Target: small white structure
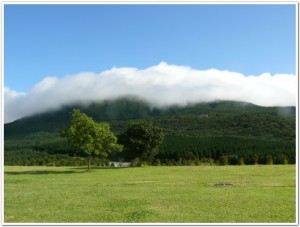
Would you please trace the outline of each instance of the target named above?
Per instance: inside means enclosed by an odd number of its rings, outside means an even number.
[[[208,114],[199,114],[198,117],[202,118],[203,117],[208,117]]]
[[[131,163],[132,162],[119,162],[111,161],[113,162],[109,162],[110,167],[112,164],[116,167],[129,167]]]

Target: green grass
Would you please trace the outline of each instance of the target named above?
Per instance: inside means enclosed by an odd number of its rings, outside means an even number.
[[[106,223],[110,222],[123,223],[143,222],[150,223],[154,222],[167,223],[296,223],[296,210],[295,165],[270,165],[268,166],[204,166],[182,167],[155,167],[100,169],[93,168],[91,172],[87,172],[85,168],[65,167],[19,167],[5,166],[4,185],[4,223],[66,223]],[[215,183],[222,183],[233,184],[233,186],[214,186]]]

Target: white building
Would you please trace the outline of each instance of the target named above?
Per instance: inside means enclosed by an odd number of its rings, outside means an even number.
[[[129,167],[131,163],[132,162],[117,162],[111,161],[113,162],[109,162],[110,167],[112,164],[116,167]]]

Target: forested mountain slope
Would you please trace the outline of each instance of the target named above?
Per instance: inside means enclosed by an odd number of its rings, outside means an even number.
[[[115,100],[82,105],[78,104],[63,107],[59,110],[43,113],[17,120],[4,126],[5,146],[5,160],[8,164],[18,159],[15,155],[30,150],[38,160],[40,154],[59,154],[65,156],[72,156],[71,148],[67,145],[65,140],[61,139],[58,133],[59,129],[70,122],[70,113],[73,108],[78,108],[96,121],[101,122],[105,121],[110,123],[112,129],[117,136],[129,120],[147,119],[163,129],[166,136],[157,158],[175,163],[180,160],[201,159],[211,159],[220,161],[221,157],[234,155],[239,158],[243,157],[249,163],[257,161],[257,154],[261,162],[266,162],[267,155],[276,156],[278,162],[285,157],[291,164],[295,159],[295,107],[262,107],[246,103],[226,101],[192,104],[183,107],[177,106],[172,106],[161,108],[156,107],[136,98],[123,98]],[[110,157],[114,159],[130,159],[124,154],[118,154]],[[24,158],[20,162],[24,165]]]

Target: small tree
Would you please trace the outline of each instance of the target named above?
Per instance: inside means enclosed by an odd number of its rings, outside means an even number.
[[[111,131],[108,123],[96,123],[89,117],[85,114],[81,113],[79,109],[73,109],[72,114],[71,123],[69,127],[63,128],[60,132],[62,137],[67,138],[69,143],[76,149],[84,152],[86,156],[88,166],[88,170],[90,170],[90,160],[93,154],[99,154],[104,157],[107,157],[109,153],[116,150],[121,151],[123,147],[116,143],[117,139]]]
[[[158,152],[159,146],[162,142],[164,136],[161,128],[155,126],[151,123],[147,121],[143,120],[141,121],[133,122],[129,122],[126,128],[119,136],[119,142],[123,145],[127,152],[128,152],[135,158],[139,158],[141,162],[146,161],[151,162],[155,156]]]

